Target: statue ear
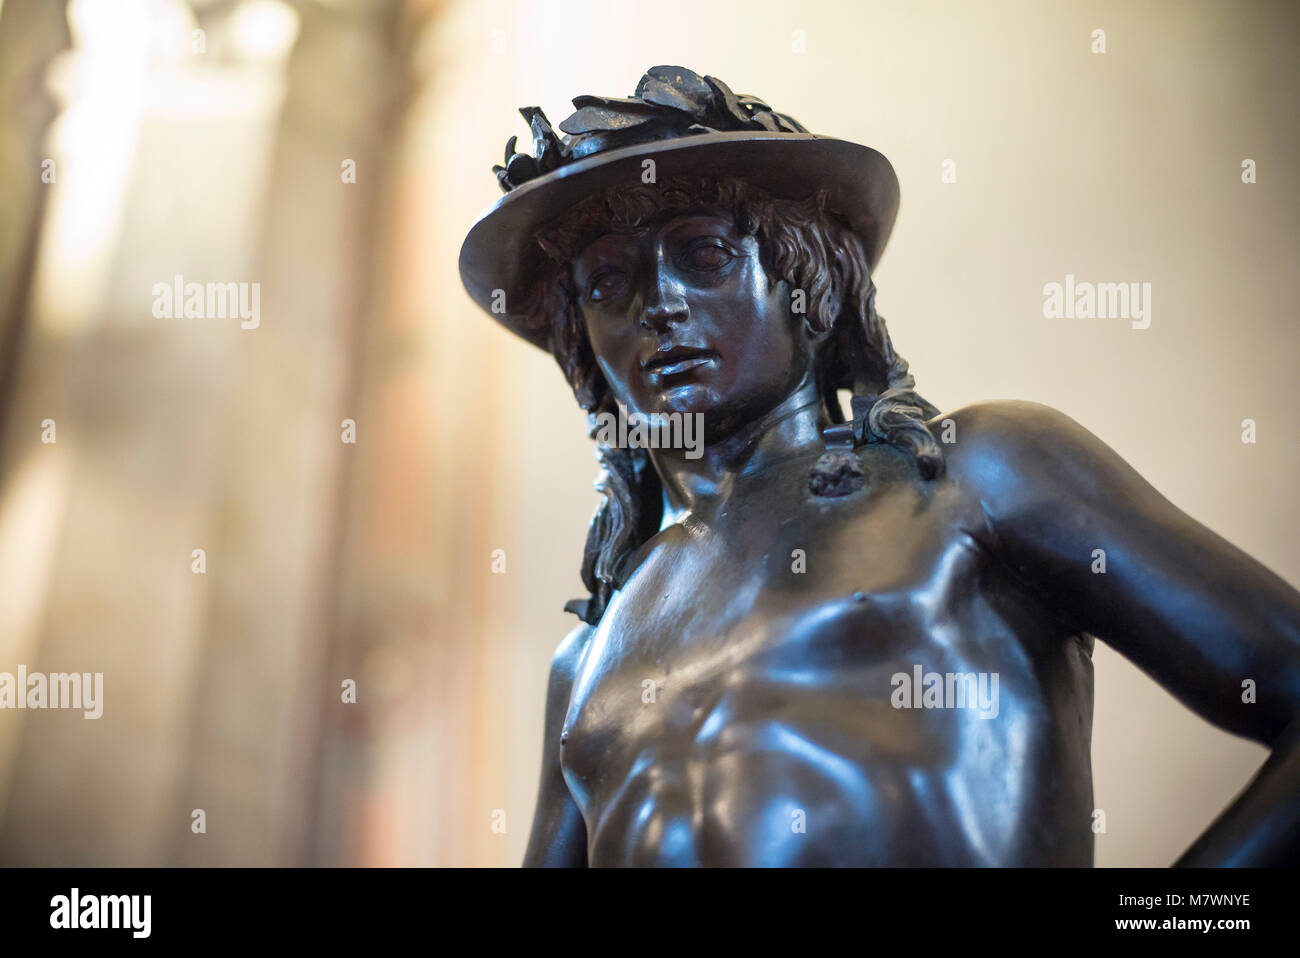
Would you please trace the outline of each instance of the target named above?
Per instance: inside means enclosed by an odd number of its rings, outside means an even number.
[[[831,264],[830,289],[827,295],[825,314],[825,321],[828,329],[834,328],[840,321],[845,311],[845,303],[846,291],[852,288],[854,272],[853,265],[841,244],[832,242],[833,258]]]
[[[833,336],[844,310],[844,291],[847,287],[842,269],[843,256],[838,251],[831,266],[828,286],[814,299],[813,293],[807,289],[791,288],[791,307],[793,312],[802,316],[804,333],[810,342],[820,345]]]
[[[581,311],[571,297],[557,284],[551,295],[540,298],[537,308],[544,316],[548,314],[551,322],[551,351],[570,385],[581,408],[590,412],[596,409],[607,389],[585,330],[584,321]]]
[[[837,338],[837,328],[844,313],[844,293],[847,285],[843,268],[845,261],[842,253],[837,250],[829,269],[828,285],[814,303],[811,293],[804,291],[807,300],[803,312],[803,330],[808,341],[819,351],[827,346],[828,341]]]

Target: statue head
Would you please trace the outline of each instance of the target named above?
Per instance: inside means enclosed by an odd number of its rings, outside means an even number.
[[[872,274],[897,210],[898,185],[887,159],[868,147],[809,135],[796,122],[751,97],[737,97],[720,81],[673,66],[649,70],[631,100],[580,96],[558,139],[538,108],[522,110],[534,133],[536,156],[515,153],[513,138],[497,178],[508,195],[474,225],[460,256],[466,288],[503,325],[555,355],[580,405],[594,417],[622,406],[637,414],[701,414],[707,443],[722,440],[767,416],[798,393],[819,398],[824,419],[851,445],[885,441],[911,453],[925,479],[942,470],[942,453],[923,420],[938,412],[916,394],[907,363],[896,354],[876,307]],[[658,530],[663,516],[661,487],[646,450],[598,446],[603,469],[596,485],[606,496],[592,523],[582,572],[592,598],[567,606],[589,622],[598,621],[631,553]],[[847,422],[838,391],[853,395]]]
[[[614,192],[605,203],[585,204],[577,213],[585,229],[551,229],[539,239],[562,266],[550,279],[562,286],[561,321],[569,327],[556,340],[580,345],[571,381],[595,393],[603,389],[629,411],[640,416],[697,414],[704,420],[706,442],[725,438],[772,411],[816,376],[813,362],[827,329],[799,320],[799,293],[772,267],[770,244],[761,244],[747,210],[733,210],[746,185],[739,180],[721,184],[695,183],[671,184],[666,191],[647,186]]]

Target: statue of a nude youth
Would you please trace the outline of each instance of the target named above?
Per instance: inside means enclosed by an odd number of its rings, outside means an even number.
[[[897,183],[886,159],[866,147],[809,135],[792,119],[681,67],[654,67],[631,98],[579,97],[560,138],[537,108],[522,110],[534,132],[535,156],[508,150],[497,176],[508,195],[473,227],[460,258],[467,289],[502,324],[554,354],[589,413],[703,414],[704,450],[599,448],[605,502],[593,520],[582,571],[590,597],[567,606],[584,620],[555,650],[547,695],[542,776],[525,865],[1092,865],[1092,635],[1112,645],[1209,722],[1270,746],[1273,755],[1245,790],[1176,863],[1182,865],[1264,865],[1300,863],[1300,595],[1277,576],[1175,508],[1102,442],[1060,412],[1028,402],[985,402],[942,414],[922,398],[875,310],[871,275],[897,211]],[[927,674],[980,677],[964,706],[905,686]],[[1242,701],[1247,678],[1258,686],[1254,701]],[[836,395],[852,390],[847,418]]]

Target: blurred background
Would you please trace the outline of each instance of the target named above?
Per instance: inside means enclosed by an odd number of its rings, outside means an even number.
[[[517,107],[540,104],[557,124],[579,93],[629,95],[646,67],[678,63],[761,97],[814,131],[872,145],[892,159],[903,185],[899,222],[876,277],[880,306],[925,395],[943,409],[1000,397],[1056,405],[1112,445],[1173,502],[1289,580],[1300,584],[1295,264],[1300,245],[1299,6],[1288,2],[743,2],[631,4],[481,0],[2,0],[0,29],[0,670],[103,672],[103,718],[67,711],[0,711],[0,863],[11,865],[516,865],[525,849],[540,762],[544,689],[551,650],[575,621],[560,606],[582,593],[578,572],[596,470],[583,419],[551,358],[504,333],[470,304],[455,269],[460,242],[477,213],[500,196],[490,169],[510,135],[528,136]],[[1167,865],[1253,775],[1265,750],[1212,728],[1099,643],[1094,747],[1099,865]],[[1151,322],[1043,318],[1043,284],[1084,281],[1152,283]],[[189,282],[259,282],[261,320],[156,318],[152,288],[180,274]],[[356,680],[357,704],[340,702],[344,680]],[[191,831],[193,809],[205,810],[207,833]],[[1246,418],[1258,424],[1255,444],[1241,441]]]

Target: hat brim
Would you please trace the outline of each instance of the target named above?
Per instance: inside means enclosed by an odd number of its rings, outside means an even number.
[[[475,221],[462,246],[458,263],[462,280],[472,299],[502,325],[541,348],[549,350],[550,328],[531,328],[522,309],[529,300],[529,286],[545,263],[545,257],[533,236],[542,227],[576,205],[613,185],[640,186],[644,159],[654,158],[657,181],[692,173],[741,178],[774,196],[802,200],[820,190],[828,191],[828,206],[846,219],[862,240],[872,269],[879,262],[897,214],[899,199],[898,179],[889,161],[878,151],[851,142],[809,134],[724,132],[681,137],[594,154],[527,182],[501,198]],[[493,304],[501,304],[505,311],[494,311]]]

